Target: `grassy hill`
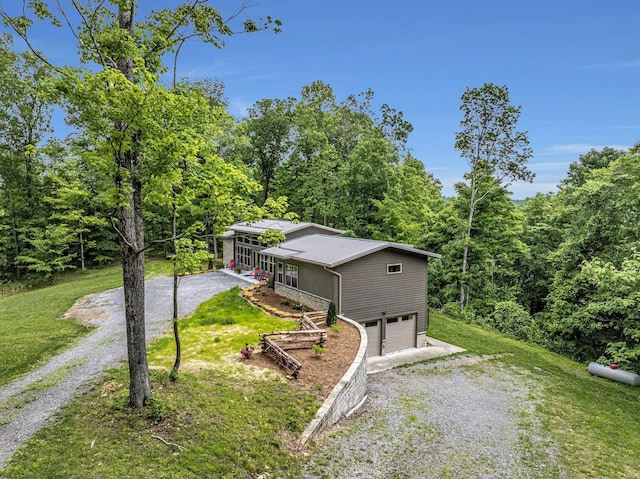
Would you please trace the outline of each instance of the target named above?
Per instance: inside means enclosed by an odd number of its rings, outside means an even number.
[[[169,382],[167,367],[156,367],[153,372],[154,402],[146,408],[134,410],[125,407],[127,396],[127,371],[124,366],[111,371],[109,378],[71,404],[45,429],[20,450],[0,474],[4,479],[32,477],[63,478],[107,477],[166,478],[215,478],[298,477],[302,459],[289,448],[319,407],[311,395],[298,391],[279,376],[245,367],[232,359],[247,336],[265,328],[279,329],[278,318],[272,318],[247,305],[232,290],[204,303],[191,319],[182,321],[183,347],[188,350],[190,367],[181,374],[178,382]],[[640,478],[640,389],[589,376],[585,366],[544,350],[432,312],[429,335],[467,349],[469,353],[499,355],[497,361],[529,372],[541,386],[535,389],[538,418],[561,449],[561,457],[570,478]],[[31,347],[37,346],[42,353],[28,356],[36,362],[58,351],[84,331],[56,318],[75,298],[61,298],[117,284],[117,275],[105,271],[77,278],[82,287],[72,281],[34,292],[22,293],[0,301],[0,337],[20,338]],[[172,340],[162,338],[150,348],[150,364],[164,366],[171,364]],[[2,373],[5,382],[31,366],[27,356],[13,374]],[[2,355],[11,354],[10,341],[4,341]],[[18,326],[26,319],[30,324],[22,330]],[[5,319],[6,311],[11,311],[10,320]],[[60,338],[51,343],[48,336]]]

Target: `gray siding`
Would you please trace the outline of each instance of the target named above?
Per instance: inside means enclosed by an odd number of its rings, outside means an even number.
[[[426,279],[427,263],[426,259],[388,250],[384,250],[355,260],[334,269],[342,275],[342,286],[343,306],[341,310],[342,314],[359,322],[375,320],[382,317],[382,312],[386,310],[386,317],[394,317],[413,313],[417,313],[417,333],[425,332],[426,328]],[[402,273],[387,275],[387,264],[402,263]]]
[[[285,261],[284,264],[290,264],[298,266],[298,289],[305,291],[322,298],[335,301],[333,296],[335,275],[325,270],[319,266],[293,261]]]

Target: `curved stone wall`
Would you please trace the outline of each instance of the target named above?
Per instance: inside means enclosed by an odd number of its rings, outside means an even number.
[[[354,361],[343,377],[335,386],[318,411],[315,417],[307,427],[300,438],[300,443],[304,444],[314,436],[337,422],[344,417],[349,415],[362,405],[366,399],[367,381],[367,337],[366,332],[360,324],[343,316],[337,316],[342,320],[356,327],[360,335],[360,345]]]

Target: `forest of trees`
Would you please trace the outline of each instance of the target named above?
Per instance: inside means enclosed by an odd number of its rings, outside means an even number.
[[[455,185],[456,196],[444,198],[439,180],[429,173],[429,158],[415,158],[406,145],[413,129],[402,113],[385,104],[376,109],[372,90],[337,99],[330,85],[318,80],[302,88],[298,97],[264,99],[256,102],[242,120],[230,116],[224,97],[224,86],[213,80],[167,84],[136,77],[142,88],[134,89],[111,69],[76,78],[65,77],[31,53],[19,53],[8,35],[0,38],[0,253],[0,282],[33,285],[50,281],[63,271],[107,265],[122,255],[121,227],[133,186],[126,186],[133,176],[140,186],[139,203],[130,208],[143,208],[145,247],[160,255],[171,251],[165,239],[179,236],[185,248],[196,248],[203,240],[214,253],[214,237],[235,221],[294,212],[299,219],[344,229],[353,236],[408,243],[443,255],[430,269],[430,306],[469,321],[542,346],[582,361],[607,360],[640,373],[640,144],[626,152],[607,148],[577,157],[555,194],[539,194],[518,206],[511,198],[510,183],[533,178],[525,165],[531,156],[526,133],[515,131],[521,108],[510,105],[507,88],[489,84],[462,93],[460,130],[454,146],[469,165],[468,173]],[[113,168],[114,154],[135,144],[136,168]],[[72,133],[63,138],[52,127],[52,114],[63,111]],[[473,125],[474,108],[485,111],[490,104],[493,117]],[[143,141],[118,127],[125,122],[144,134]]]

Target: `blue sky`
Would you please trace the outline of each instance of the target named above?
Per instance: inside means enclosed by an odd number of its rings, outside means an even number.
[[[209,77],[224,82],[231,112],[239,117],[258,99],[298,96],[302,87],[318,79],[332,86],[339,101],[370,88],[375,92],[375,107],[385,103],[402,112],[415,128],[408,143],[413,153],[442,183],[445,196],[453,193],[452,185],[461,179],[468,166],[452,147],[460,120],[460,98],[466,87],[480,87],[485,81],[508,86],[512,103],[523,107],[518,129],[528,131],[534,153],[529,166],[537,175],[533,184],[512,184],[515,199],[555,190],[556,184],[565,177],[568,165],[591,148],[613,147],[626,149],[640,140],[640,1],[550,0],[525,1],[507,0],[263,0],[247,12],[253,17],[269,15],[284,22],[282,34],[261,33],[231,37],[222,51],[198,42],[186,45],[181,55],[179,76],[194,79]],[[229,14],[239,1],[225,0],[210,3]],[[143,9],[179,2],[142,0]],[[59,43],[53,54],[63,57],[73,53]]]

